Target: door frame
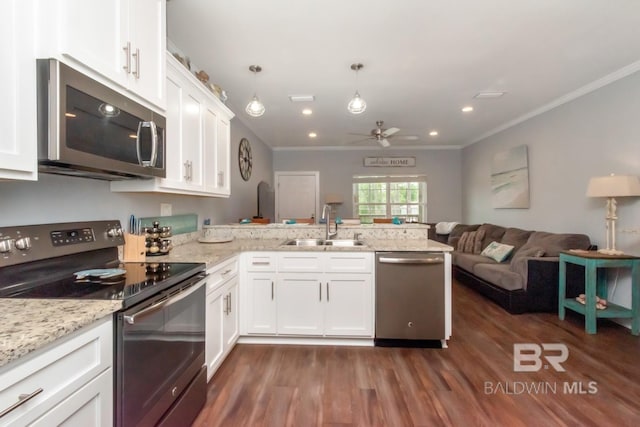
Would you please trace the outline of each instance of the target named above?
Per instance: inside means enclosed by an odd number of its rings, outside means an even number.
[[[315,179],[315,190],[316,194],[315,207],[315,213],[314,211],[316,222],[320,221],[319,220],[320,205],[319,182],[319,171],[275,171],[274,174],[275,200],[275,222],[278,223],[282,221],[280,217],[279,206],[279,176],[287,176],[300,175],[313,176]]]

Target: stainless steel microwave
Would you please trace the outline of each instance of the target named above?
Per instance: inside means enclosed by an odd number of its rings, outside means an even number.
[[[166,177],[165,162],[165,130],[166,122],[164,117],[78,71],[54,59],[39,59],[37,64],[38,94],[38,146],[39,168],[40,172],[70,175],[109,180],[161,177]]]

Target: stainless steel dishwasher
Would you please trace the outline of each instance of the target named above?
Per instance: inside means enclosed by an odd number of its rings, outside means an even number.
[[[376,252],[376,299],[375,346],[427,346],[432,347],[438,344],[446,347],[446,336],[445,319],[446,315],[445,254],[440,252]]]

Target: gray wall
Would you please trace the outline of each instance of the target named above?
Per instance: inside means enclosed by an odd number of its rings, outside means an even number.
[[[326,193],[337,193],[343,196],[344,203],[338,207],[337,214],[346,218],[352,217],[352,175],[397,174],[423,174],[427,176],[427,217],[428,222],[451,221],[460,221],[462,217],[461,198],[461,151],[457,149],[437,150],[396,150],[392,148],[383,150],[358,151],[346,150],[318,151],[274,151],[273,171],[320,171],[320,198],[322,204]],[[364,168],[362,159],[368,156],[415,156],[417,167],[413,168]]]
[[[119,219],[125,224],[129,215],[133,213],[140,217],[160,215],[160,203],[172,203],[172,214],[196,213],[199,217],[200,227],[204,218],[211,218],[214,224],[218,224],[237,221],[240,217],[253,215],[256,210],[256,188],[260,178],[272,182],[271,150],[242,124],[238,118],[234,118],[231,123],[231,197],[227,199],[161,194],[125,193],[111,193],[108,182],[90,179],[40,174],[38,182],[0,182],[0,226],[103,219]],[[237,157],[239,141],[243,135],[251,141],[254,154],[254,164],[252,178],[247,182],[243,181],[239,174]]]
[[[475,144],[462,149],[463,220],[468,223],[489,222],[528,229],[562,232],[586,233],[600,247],[605,247],[605,200],[589,198],[585,196],[589,178],[613,173],[621,175],[640,175],[640,73],[635,73]],[[490,193],[490,170],[492,157],[497,152],[522,144],[527,144],[529,157],[530,209],[492,209]],[[640,198],[620,198],[618,202],[617,247],[629,253],[640,254]],[[619,271],[620,284],[615,291],[614,300],[628,306],[630,302],[630,287],[626,271]],[[613,274],[610,282],[616,282],[619,275]]]

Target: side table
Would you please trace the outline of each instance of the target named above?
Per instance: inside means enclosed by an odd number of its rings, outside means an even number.
[[[564,321],[566,308],[585,315],[585,331],[589,334],[595,334],[597,318],[632,318],[632,324],[631,333],[638,336],[640,329],[640,257],[628,255],[607,255],[592,251],[565,251],[560,253],[559,262],[559,318]],[[632,302],[630,309],[608,302],[608,289],[606,278],[606,268],[631,268]],[[585,270],[585,288],[586,304],[582,304],[574,299],[566,297],[566,263],[584,266]],[[596,295],[607,300],[607,308],[603,310],[596,310]]]

